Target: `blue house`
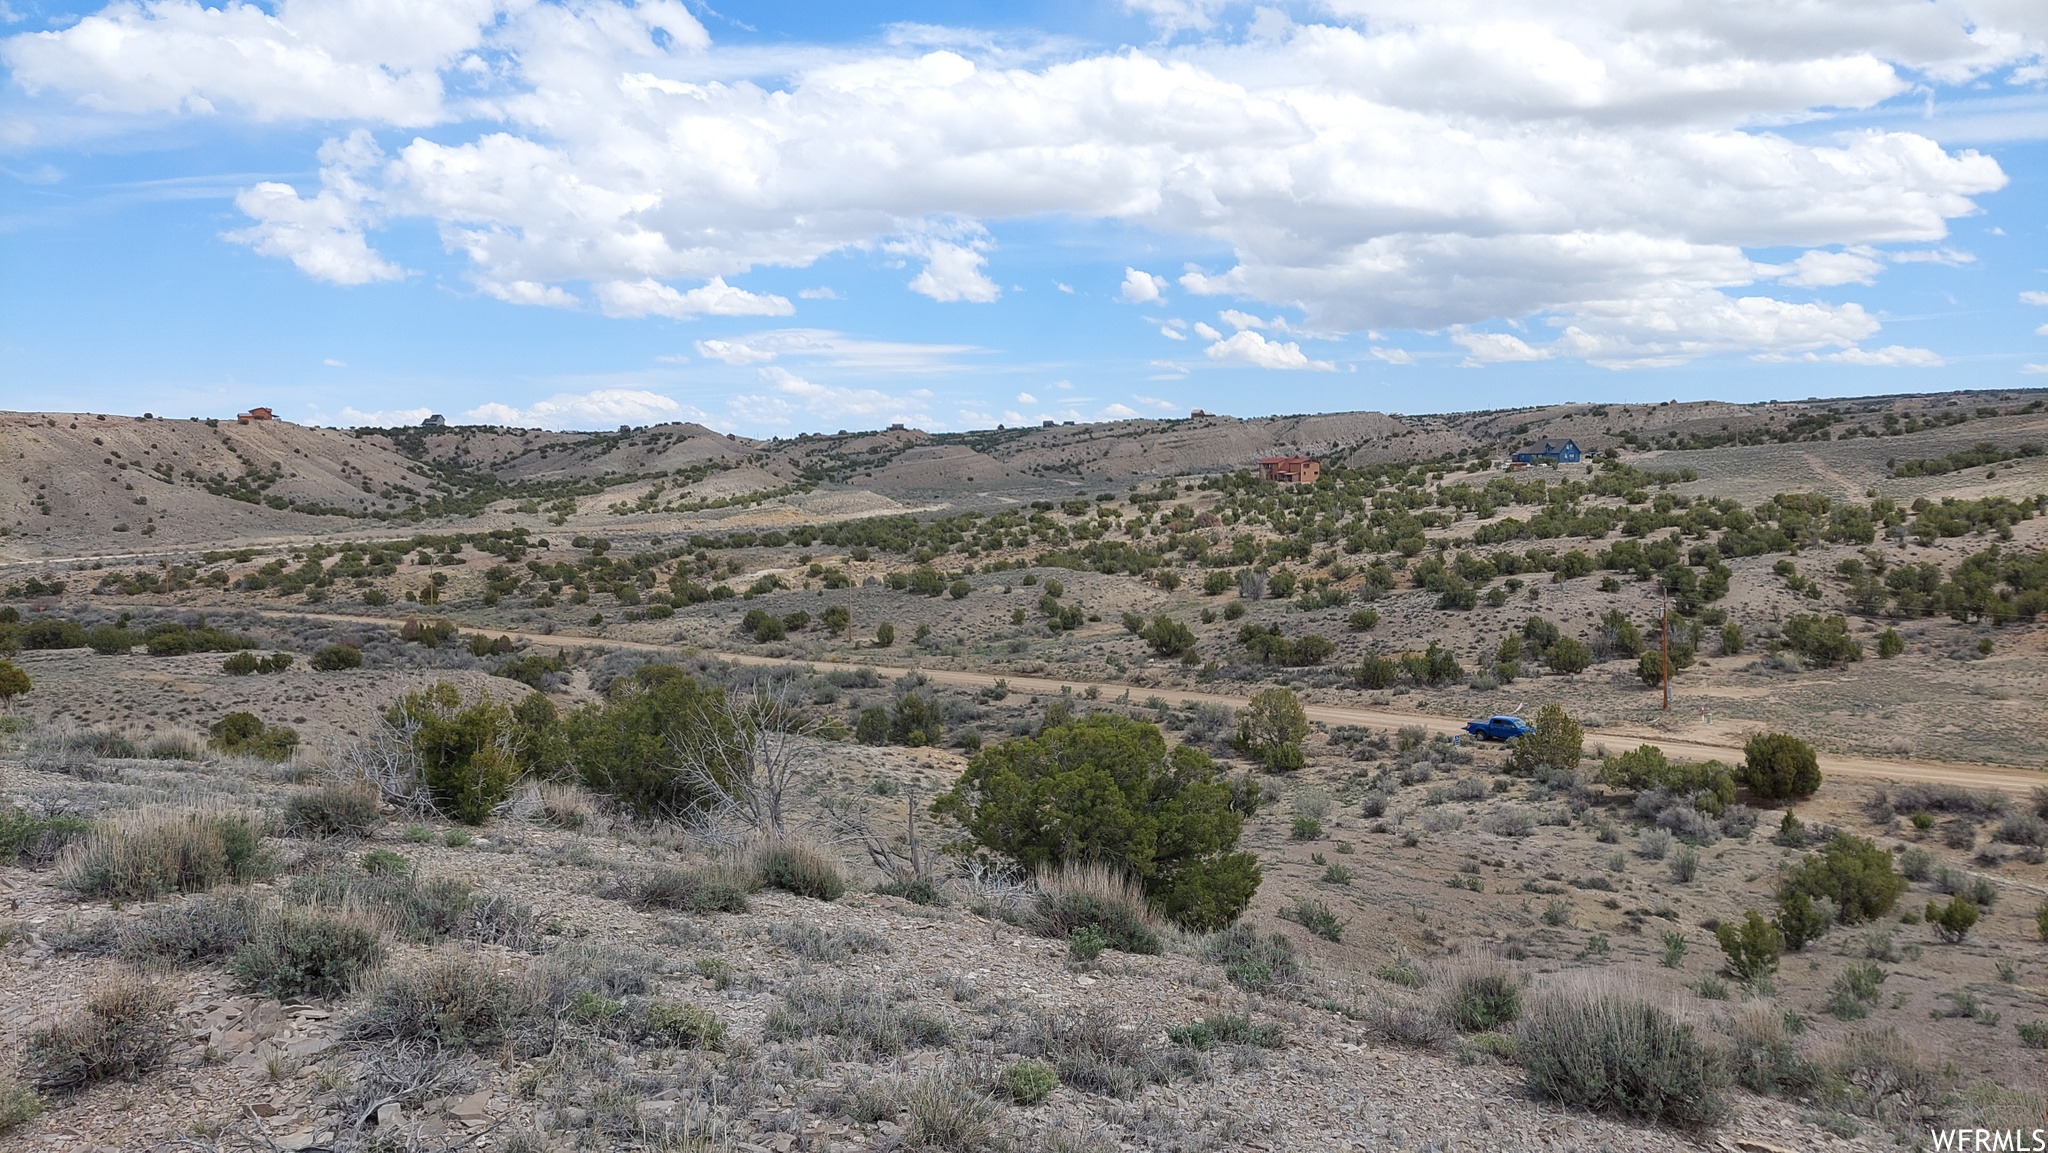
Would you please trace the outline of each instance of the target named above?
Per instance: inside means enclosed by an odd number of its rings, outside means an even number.
[[[1514,463],[1529,464],[1578,464],[1582,458],[1581,450],[1573,440],[1553,441],[1547,439],[1512,454],[1511,459]]]

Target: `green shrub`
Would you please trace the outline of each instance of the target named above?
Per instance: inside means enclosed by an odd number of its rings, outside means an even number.
[[[1702,1130],[1716,1124],[1724,1114],[1723,1092],[1729,1077],[1718,1055],[1662,1008],[1616,996],[1557,993],[1539,999],[1522,1025],[1517,1045],[1531,1090],[1538,1096],[1569,1106],[1620,1115],[1690,1131]]]
[[[1802,890],[1791,889],[1780,896],[1780,910],[1774,921],[1782,936],[1785,949],[1792,951],[1801,951],[1807,942],[1817,939],[1826,932],[1830,922],[1825,913],[1815,907],[1809,895]]]
[[[1532,734],[1511,740],[1507,771],[1528,774],[1543,769],[1575,771],[1583,754],[1583,729],[1559,705],[1549,704],[1540,709]]]
[[[0,1074],[0,1137],[4,1135],[41,1113],[42,1105],[41,1098],[33,1089],[16,1081],[10,1076]]]
[[[1044,727],[1035,738],[1019,738],[982,748],[950,791],[933,802],[933,813],[954,817],[982,847],[1014,858],[1035,874],[1067,862],[1102,861],[1135,875],[1149,900],[1167,917],[1187,928],[1216,928],[1236,920],[1257,888],[1260,872],[1254,855],[1235,851],[1242,823],[1228,782],[1205,754],[1184,744],[1169,750],[1157,726],[1113,714],[1101,713]]]
[[[1601,780],[1609,786],[1639,791],[1658,787],[1680,797],[1688,798],[1703,812],[1718,815],[1736,798],[1736,782],[1730,770],[1718,761],[1672,764],[1657,746],[1641,745],[1637,749],[1608,757],[1601,764]]]
[[[136,814],[104,824],[68,850],[60,883],[83,898],[142,901],[169,892],[199,892],[225,882],[246,882],[268,876],[271,865],[260,845],[262,833],[246,815],[204,810],[162,810]]]
[[[919,877],[887,881],[876,886],[874,890],[877,894],[897,897],[915,904],[927,906],[942,905],[946,903],[944,893],[931,881]]]
[[[1925,921],[1936,929],[1938,935],[1945,941],[1952,944],[1961,943],[1980,917],[1977,905],[1961,896],[1955,896],[1944,906],[1936,902],[1928,902],[1925,912]]]
[[[318,671],[342,671],[361,667],[363,660],[361,649],[351,646],[334,645],[324,647],[316,651],[310,661],[311,667]]]
[[[851,980],[837,984],[819,980],[797,980],[785,989],[782,1003],[771,1007],[764,1023],[763,1034],[772,1041],[822,1035],[842,1037],[862,1043],[874,1053],[898,1055],[911,1046],[943,1044],[951,1033],[943,1020],[913,1005],[902,1005],[871,983]]]
[[[676,747],[700,736],[715,734],[722,740],[734,732],[721,695],[674,666],[648,665],[612,682],[603,705],[579,708],[563,721],[567,758],[585,786],[612,799],[638,817],[676,818],[695,810],[705,799],[700,788],[677,767]]]
[[[1270,763],[1276,750],[1287,745],[1298,745],[1310,732],[1304,709],[1291,688],[1264,689],[1252,697],[1239,715],[1239,725],[1232,744],[1240,753]]]
[[[210,745],[226,754],[251,756],[280,762],[289,758],[301,740],[296,731],[286,726],[268,726],[258,717],[243,710],[228,714],[209,727]]]
[[[1239,923],[1214,934],[1203,946],[1203,955],[1224,967],[1226,979],[1249,992],[1268,993],[1301,980],[1300,966],[1292,942],[1281,933],[1270,933],[1262,937],[1252,925]]]
[[[722,1052],[726,1039],[726,1027],[714,1013],[683,1002],[663,1000],[653,1002],[646,1007],[641,1023],[642,1036],[647,1043],[673,1048],[702,1049]]]
[[[1878,654],[1881,659],[1892,659],[1902,654],[1905,646],[1903,638],[1896,629],[1888,627],[1878,638]]]
[[[1009,1064],[1000,1075],[998,1085],[1003,1094],[1020,1105],[1030,1106],[1040,1104],[1059,1086],[1058,1074],[1049,1065],[1030,1059],[1020,1059]]]
[[[913,692],[907,693],[896,701],[889,720],[889,736],[895,743],[910,747],[936,747],[942,743],[944,731],[942,715],[936,700],[922,694]]]
[[[1083,964],[1091,964],[1097,960],[1107,944],[1107,940],[1100,931],[1090,924],[1084,924],[1074,930],[1068,940],[1068,960]]]
[[[821,901],[835,901],[844,894],[846,886],[836,867],[819,853],[809,847],[793,843],[781,843],[764,848],[755,857],[755,867],[763,885]]]
[[[2031,1049],[2048,1049],[2048,1021],[2038,1021],[2036,1022],[2021,1022],[2016,1027],[2022,1048]]]
[[[1844,616],[1794,615],[1787,620],[1783,629],[1787,644],[1797,653],[1821,667],[1847,662],[1860,661],[1863,656],[1862,646],[1850,636]]]
[[[1570,637],[1560,637],[1548,646],[1544,661],[1553,671],[1562,675],[1573,675],[1585,671],[1592,663],[1591,649],[1585,643]]]
[[[889,622],[882,622],[877,626],[875,642],[877,647],[886,648],[893,646],[896,634],[893,624]]]
[[[42,1092],[70,1092],[112,1079],[136,1080],[163,1061],[172,1043],[171,995],[159,986],[124,978],[102,986],[78,1009],[54,1024],[29,1034],[23,1052],[23,1066]]]
[[[1280,1048],[1284,1043],[1284,1031],[1278,1024],[1257,1022],[1248,1015],[1220,1014],[1182,1025],[1169,1027],[1167,1033],[1169,1041],[1196,1051],[1207,1051],[1219,1044],[1238,1045],[1252,1045],[1263,1048]]]
[[[1808,1094],[1821,1078],[1821,1071],[1801,1054],[1786,1033],[1785,1015],[1760,1007],[1743,1010],[1732,1023],[1728,1061],[1733,1080],[1743,1087],[1757,1093]]]
[[[34,816],[27,809],[12,808],[0,811],[0,864],[43,865],[55,860],[65,845],[82,838],[93,829],[92,823],[84,818],[69,814],[57,814],[41,817]]]
[[[1908,884],[1894,869],[1891,855],[1869,840],[1839,832],[1818,854],[1808,854],[1780,886],[1780,897],[1797,890],[1813,898],[1825,897],[1835,902],[1841,923],[1852,924],[1882,916],[1891,909]]]
[[[1727,958],[1729,975],[1746,983],[1755,983],[1776,972],[1785,941],[1778,930],[1755,910],[1747,910],[1741,925],[1723,921],[1716,929],[1717,941]]]
[[[257,919],[246,943],[234,955],[229,969],[246,987],[265,996],[287,1001],[303,998],[335,999],[348,992],[355,979],[381,965],[386,953],[376,931],[352,919],[323,913],[289,909]]]
[[[378,798],[370,789],[354,786],[331,785],[313,792],[296,794],[287,800],[284,812],[284,832],[303,837],[362,836],[379,820]]]
[[[363,871],[374,876],[393,876],[411,873],[413,865],[411,860],[403,855],[392,850],[381,848],[375,848],[363,854],[358,863]]]
[[[1814,795],[1823,780],[1812,745],[1786,734],[1768,733],[1754,735],[1745,744],[1745,759],[1736,779],[1759,799],[1765,801],[1803,800]]]
[[[1453,980],[1448,997],[1448,1010],[1455,1027],[1462,1032],[1481,1032],[1495,1030],[1514,1023],[1521,1014],[1521,991],[1519,983],[1511,972],[1483,971],[1463,974]]]
[[[521,758],[522,725],[508,706],[484,696],[465,705],[461,691],[451,683],[444,682],[407,694],[384,712],[384,723],[395,733],[406,734],[420,787],[437,812],[466,824],[481,824],[509,795],[525,768]]]

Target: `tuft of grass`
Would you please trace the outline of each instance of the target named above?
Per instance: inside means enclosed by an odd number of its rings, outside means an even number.
[[[597,826],[600,815],[599,803],[591,794],[577,786],[553,783],[544,783],[537,786],[533,793],[533,811],[535,818],[545,823],[567,831],[582,831]]]
[[[1281,910],[1279,914],[1282,918],[1295,922],[1314,935],[1338,944],[1342,941],[1347,922],[1341,920],[1327,902],[1320,899],[1296,895],[1291,905]]]
[[[1157,1046],[1152,1040],[1158,1035],[1157,1026],[1124,1024],[1098,1005],[1072,1019],[1043,1015],[1034,1017],[1017,1043],[1022,1050],[1051,1064],[1062,1082],[1082,1091],[1127,1099],[1137,1096],[1149,1084],[1165,1084],[1176,1078],[1195,1074],[1201,1067],[1198,1053],[1183,1046]]]
[[[226,959],[244,944],[262,911],[262,905],[245,891],[206,894],[177,904],[153,907],[117,930],[117,950],[123,958],[140,965],[155,961],[179,965],[206,963]]]
[[[839,963],[861,953],[889,953],[891,949],[886,939],[862,929],[847,927],[830,927],[787,921],[770,926],[769,939],[802,959],[818,962]]]
[[[24,1049],[24,1066],[32,1073],[37,1088],[44,1092],[70,1092],[113,1079],[135,1080],[161,1062],[171,1046],[171,997],[161,986],[122,977],[96,990],[83,1006],[55,1024],[30,1034]]]
[[[755,854],[754,865],[764,885],[816,900],[829,902],[838,900],[846,890],[845,882],[836,866],[817,850],[797,842],[783,841],[763,847]]]
[[[284,812],[284,831],[289,835],[301,837],[362,836],[379,820],[377,795],[369,789],[357,786],[330,785],[314,791],[296,794],[287,800]]]
[[[1731,1074],[1736,1083],[1754,1092],[1768,1094],[1809,1095],[1822,1079],[1821,1069],[1800,1054],[1786,1029],[1787,1015],[1760,1005],[1752,1005],[1738,1014],[1731,1026],[1731,1042],[1728,1058]]]
[[[1219,1014],[1184,1025],[1168,1027],[1167,1038],[1174,1043],[1199,1051],[1205,1051],[1219,1045],[1252,1045],[1260,1048],[1277,1049],[1285,1045],[1284,1030],[1278,1024],[1258,1022],[1248,1015]]]
[[[773,1041],[821,1035],[834,1036],[858,1042],[870,1052],[891,1055],[901,1054],[910,1045],[936,1045],[945,1043],[951,1033],[944,1020],[913,1005],[903,1007],[870,984],[856,980],[837,983],[799,979],[785,990],[782,1003],[771,1008],[764,1023],[764,1036]]]
[[[359,978],[383,965],[386,951],[376,930],[354,918],[307,910],[287,909],[257,918],[244,945],[236,952],[228,968],[245,986],[268,997],[284,1000],[304,998],[335,999],[347,993]]]
[[[1155,955],[1162,949],[1158,926],[1138,884],[1125,873],[1105,865],[1067,865],[1043,871],[1034,879],[1038,892],[1029,916],[1030,927],[1042,937],[1071,940],[1080,928],[1090,927],[1101,936],[1105,947],[1132,954]]]
[[[533,992],[474,959],[455,957],[433,961],[419,968],[385,977],[371,992],[367,1003],[344,1023],[343,1036],[349,1040],[374,1044],[426,1044],[450,1050],[487,1049],[502,1043],[535,1008]]]
[[[985,1148],[992,1139],[991,1122],[999,1106],[957,1071],[942,1068],[922,1074],[901,1091],[898,1100],[905,1113],[904,1134],[911,1149],[972,1150]]]
[[[1206,958],[1223,966],[1226,977],[1231,983],[1250,992],[1266,993],[1299,982],[1302,976],[1298,959],[1292,943],[1284,934],[1272,933],[1262,937],[1250,923],[1240,922],[1210,936],[1203,946],[1202,953]]]
[[[247,882],[269,876],[272,864],[261,846],[262,831],[254,819],[246,814],[210,809],[145,810],[104,823],[64,852],[60,884],[83,897],[113,900],[147,900],[169,892],[199,892],[225,882]]]
[[[76,815],[59,814],[37,817],[25,809],[12,808],[0,813],[0,863],[25,865],[31,867],[46,866],[57,858],[66,845],[87,835],[93,827],[90,821]]]
[[[1451,981],[1446,998],[1450,1018],[1459,1032],[1489,1032],[1514,1024],[1520,1018],[1522,1003],[1520,983],[1515,974],[1504,969],[1479,969],[1458,974]]]
[[[1615,992],[1558,990],[1537,999],[1523,1022],[1517,1042],[1531,1090],[1540,1097],[1596,1112],[1616,1114],[1688,1131],[1700,1131],[1716,1123],[1726,1112],[1722,1094],[1729,1077],[1719,1055],[1696,1038],[1691,1028],[1652,1004]]]
[[[637,908],[674,910],[697,914],[715,912],[744,913],[750,910],[745,887],[729,870],[658,868],[627,884],[623,893],[628,902]]]

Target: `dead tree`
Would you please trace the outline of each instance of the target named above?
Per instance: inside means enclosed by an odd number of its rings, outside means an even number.
[[[677,759],[677,772],[687,786],[707,799],[709,820],[729,820],[745,826],[759,836],[778,840],[787,836],[790,817],[786,802],[799,775],[809,767],[818,723],[789,702],[785,687],[756,684],[729,690],[719,715],[671,735],[670,742]]]
[[[908,794],[904,836],[900,839],[887,837],[876,831],[870,802],[865,798],[849,796],[823,802],[834,834],[840,839],[854,842],[864,849],[877,869],[894,882],[919,881],[935,883],[940,871],[940,856],[937,847],[921,844],[918,828],[919,796],[913,788]]]

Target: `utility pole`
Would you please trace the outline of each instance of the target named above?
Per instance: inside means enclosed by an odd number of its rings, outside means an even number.
[[[1668,582],[1663,587],[1663,605],[1661,635],[1663,710],[1668,712],[1670,705],[1670,665]]]

